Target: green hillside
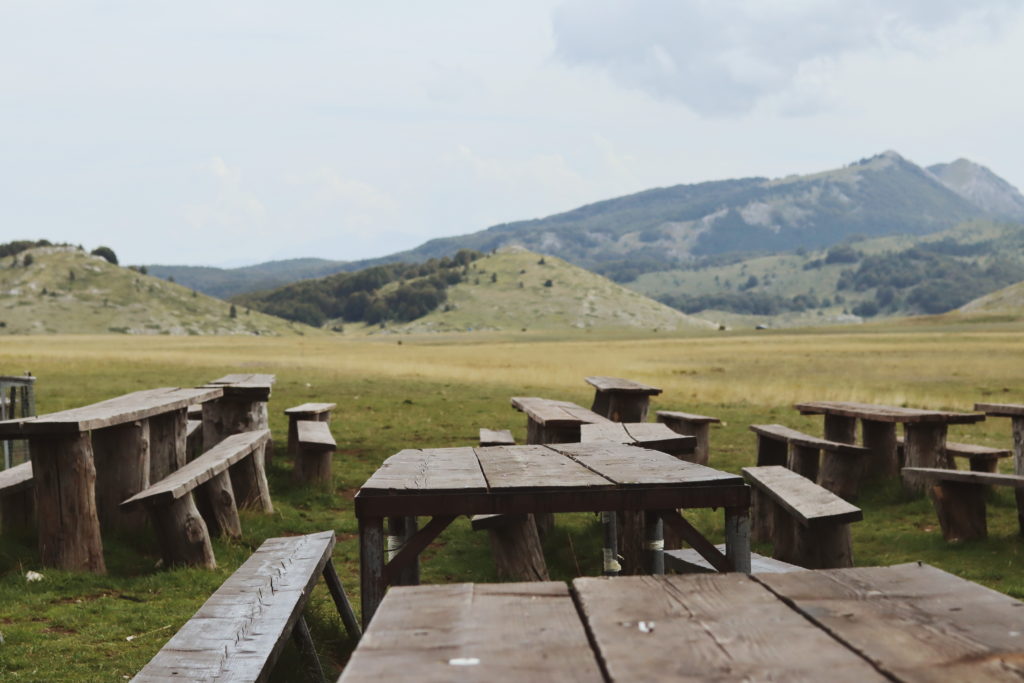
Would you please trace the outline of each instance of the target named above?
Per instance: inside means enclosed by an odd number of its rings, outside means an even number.
[[[146,265],[149,274],[164,279],[171,278],[185,286],[218,298],[227,299],[242,293],[273,289],[299,280],[323,277],[346,269],[346,262],[315,258],[298,258],[263,263],[255,265],[228,269],[215,267],[172,265]]]
[[[288,335],[320,332],[313,328],[242,308],[195,292],[183,286],[116,265],[73,247],[38,247],[3,259],[0,263],[0,334],[83,334],[106,333],[196,335]]]
[[[541,255],[521,248],[509,247],[484,256],[469,264],[469,271],[462,281],[449,287],[446,303],[427,315],[410,322],[397,325],[387,325],[388,329],[406,332],[435,332],[481,330],[557,330],[580,329],[705,330],[717,328],[716,324],[684,314],[556,257]],[[377,331],[380,327],[368,327],[366,331]]]

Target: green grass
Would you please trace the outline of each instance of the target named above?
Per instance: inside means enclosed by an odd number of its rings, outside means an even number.
[[[1019,342],[1022,325],[1003,322],[968,327],[946,319],[925,325],[698,336],[536,333],[408,336],[382,339],[207,337],[6,337],[0,351],[0,374],[34,371],[39,408],[46,412],[77,406],[143,388],[194,385],[231,372],[271,372],[277,375],[269,410],[277,455],[269,469],[275,514],[242,513],[243,539],[214,542],[217,570],[159,569],[156,544],[150,533],[105,537],[107,576],[69,574],[40,567],[34,537],[0,537],[0,677],[4,680],[121,680],[137,671],[265,537],[334,529],[339,537],[333,560],[358,610],[358,546],[351,497],[386,456],[408,447],[442,447],[474,444],[479,427],[510,428],[520,443],[525,442],[525,418],[508,405],[511,395],[543,395],[589,405],[593,393],[581,378],[594,374],[622,375],[663,387],[652,407],[717,415],[725,422],[712,430],[712,465],[733,472],[754,461],[754,438],[746,425],[774,421],[820,434],[820,418],[798,415],[790,406],[797,400],[849,399],[968,410],[975,399],[1024,403],[1024,349]],[[866,518],[853,526],[855,560],[860,566],[922,560],[1018,597],[1024,597],[1024,553],[1011,494],[999,490],[989,503],[989,539],[952,545],[943,541],[929,502],[906,497],[897,485],[868,488],[861,501]],[[337,402],[331,428],[339,445],[330,492],[294,486],[284,452],[285,408],[307,401]],[[423,582],[495,581],[487,538],[459,519],[423,554]],[[599,574],[599,527],[593,514],[559,515],[556,531],[545,543],[553,578]],[[351,649],[322,585],[313,593],[310,621],[325,664],[336,672]],[[951,428],[950,439],[1007,447],[1011,443],[1008,420]],[[701,511],[691,515],[697,527],[721,541],[722,512]],[[287,681],[298,656],[289,643],[279,678]],[[26,583],[27,570],[41,571],[44,581]]]

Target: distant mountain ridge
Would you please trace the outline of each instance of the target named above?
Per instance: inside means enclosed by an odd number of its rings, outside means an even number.
[[[518,246],[537,252],[551,254],[624,283],[644,273],[663,271],[704,261],[736,260],[744,255],[826,248],[849,239],[937,233],[967,221],[983,218],[1024,221],[1024,198],[1013,186],[984,167],[964,159],[923,169],[895,152],[888,151],[830,171],[775,179],[754,177],[659,188],[594,203],[548,217],[497,225],[471,234],[430,240],[414,249],[372,259],[351,262],[302,259],[289,268],[282,261],[226,271],[186,270],[181,267],[150,266],[150,271],[219,297],[274,287],[291,281],[396,262],[418,262],[448,256],[463,248],[487,252],[505,246]]]

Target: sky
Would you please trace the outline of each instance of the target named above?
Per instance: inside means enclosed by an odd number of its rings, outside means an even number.
[[[921,166],[967,157],[1024,189],[1024,0],[520,0],[342,1],[188,0],[0,0],[0,240],[39,239],[113,248],[123,264],[242,265],[301,256],[351,260],[387,255],[437,237],[471,233],[498,223],[541,217],[592,202],[656,187],[748,176],[776,177],[831,169],[892,148]]]

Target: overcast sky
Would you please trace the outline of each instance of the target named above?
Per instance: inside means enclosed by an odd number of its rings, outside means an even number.
[[[40,238],[114,248],[123,263],[234,265],[305,256],[347,260],[385,255],[437,237],[473,232],[497,223],[539,217],[651,187],[755,175],[774,177],[830,169],[891,148],[922,165],[965,157],[987,166],[1019,188],[1024,187],[1024,0],[577,0],[324,2],[0,0],[0,240]]]

